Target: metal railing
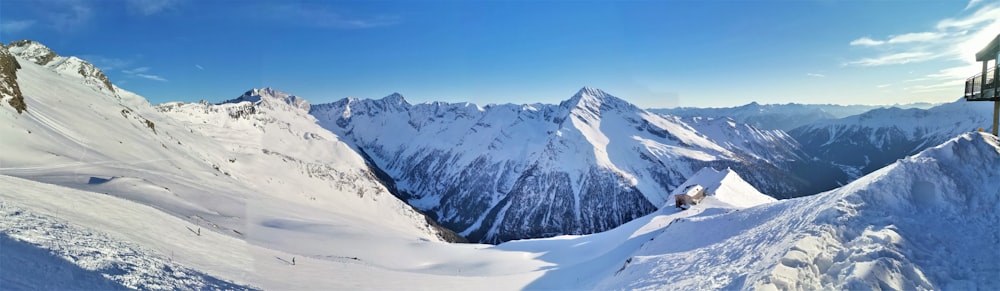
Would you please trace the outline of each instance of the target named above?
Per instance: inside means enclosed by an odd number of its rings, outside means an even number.
[[[965,83],[965,91],[964,98],[969,99],[987,99],[1000,97],[1000,92],[998,92],[997,71],[997,66],[995,66],[987,71],[985,84],[983,81],[983,73],[979,73],[967,79]]]

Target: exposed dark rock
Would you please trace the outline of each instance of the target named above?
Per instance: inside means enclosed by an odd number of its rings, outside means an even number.
[[[20,114],[26,110],[26,104],[22,93],[17,82],[17,70],[21,68],[15,57],[4,46],[0,45],[0,100],[10,98],[7,103],[10,105]]]

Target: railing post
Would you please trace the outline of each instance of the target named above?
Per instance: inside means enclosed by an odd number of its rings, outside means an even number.
[[[1000,98],[1000,52],[998,52],[998,56],[994,60],[994,66],[993,71],[994,69],[993,90],[993,98]]]
[[[981,94],[981,98],[985,98],[987,91],[982,89],[985,85],[987,80],[988,72],[988,64],[989,60],[982,60],[983,66],[981,80],[981,84],[980,82],[979,87]],[[993,135],[996,135],[995,131]],[[996,116],[996,114],[993,115]],[[996,128],[996,126],[993,127]]]
[[[994,100],[993,120],[992,129],[992,133],[994,136],[998,136],[998,114],[1000,114],[1000,100],[996,100],[995,102]]]

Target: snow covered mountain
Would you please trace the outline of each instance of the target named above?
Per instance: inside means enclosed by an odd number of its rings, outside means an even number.
[[[678,117],[656,115],[597,89],[586,87],[559,105],[490,105],[483,107],[469,103],[452,104],[439,102],[411,105],[399,93],[377,100],[345,99],[329,104],[313,105],[311,112],[324,127],[349,140],[395,182],[394,186],[409,203],[435,217],[438,222],[476,241],[499,242],[514,239],[600,232],[649,213],[671,198],[667,194],[697,170],[707,166],[728,167],[750,174],[749,181],[777,197],[795,196],[808,186],[804,179],[795,178],[792,162],[803,160],[793,140],[779,132],[765,131],[724,121],[698,120],[694,127]]]
[[[744,163],[782,164],[775,161],[802,156],[786,136],[725,119],[688,119],[652,115],[598,90],[586,89],[561,105],[408,104],[399,95],[380,100],[347,99],[333,104],[310,106],[276,90],[256,89],[223,104],[173,102],[154,107],[140,96],[114,86],[108,90],[93,71],[66,70],[34,62],[48,57],[44,50],[0,47],[0,208],[0,289],[228,289],[423,289],[446,290],[485,286],[495,289],[794,289],[999,290],[1000,194],[990,182],[1000,175],[1000,139],[989,134],[965,132],[891,164],[835,190],[806,197],[776,201],[755,188],[752,174],[785,183],[791,176],[767,177]],[[394,195],[411,195],[416,203],[440,203],[452,198],[409,192],[424,186],[446,191],[449,180],[435,184],[417,177],[442,174],[445,179],[495,177],[491,189],[530,189],[486,198],[510,205],[499,213],[513,216],[517,194],[529,201],[550,192],[552,198],[535,200],[537,208],[572,209],[548,201],[588,205],[588,199],[608,199],[597,208],[621,207],[618,197],[651,199],[640,185],[656,174],[650,167],[684,169],[674,187],[698,183],[713,193],[687,211],[665,206],[600,233],[508,241],[498,245],[444,243],[443,233]],[[925,111],[905,111],[879,122],[900,119],[917,133],[943,135],[978,123],[950,122],[958,114],[981,114],[978,103],[956,103]],[[482,156],[433,153],[457,147],[473,148],[472,153],[505,157],[477,162],[506,168],[519,177],[491,176],[491,167],[469,167]],[[603,191],[617,187],[611,198],[577,190],[582,185]],[[755,139],[783,145],[760,148]],[[557,195],[581,195],[582,199],[555,199]],[[323,128],[337,125],[343,136]],[[461,168],[461,175],[439,169]],[[539,212],[516,210],[529,217]],[[936,118],[945,111],[952,119]],[[458,213],[455,208],[435,215]]]
[[[1000,192],[988,182],[1000,174],[1000,140],[989,134],[967,133],[888,166],[834,191],[719,215],[694,217],[672,223],[634,253],[629,254],[618,271],[595,285],[595,289],[660,289],[664,288],[699,289],[860,289],[904,290],[997,289],[1000,254],[994,247],[1000,243],[997,206],[1000,202]]]
[[[358,239],[376,241],[441,241],[458,239],[391,194],[371,170],[365,160],[336,136],[319,126],[308,113],[308,103],[298,102],[289,95],[271,90],[255,90],[258,100],[216,105],[171,103],[154,107],[140,96],[114,86],[106,87],[104,74],[90,64],[73,57],[60,57],[36,42],[22,41],[5,46],[14,62],[1,50],[5,88],[18,88],[26,106],[21,110],[8,106],[13,97],[5,95],[0,110],[0,174],[111,196],[149,206],[182,219],[186,225],[172,225],[201,235],[213,232],[253,244],[302,256],[330,255],[332,248],[353,246]],[[353,254],[361,257],[378,251],[371,250]],[[18,63],[19,69],[10,70],[10,63]]]
[[[737,122],[749,124],[757,128],[767,130],[778,129],[787,131],[797,127],[813,123],[818,121],[842,118],[853,115],[860,114],[873,109],[883,108],[886,106],[854,105],[815,104],[798,104],[794,103],[782,104],[761,104],[753,102],[742,106],[723,108],[698,108],[684,107],[665,109],[652,109],[648,111],[660,114],[665,114],[689,118],[695,117],[730,118]],[[914,103],[902,105],[893,105],[892,107],[905,108],[928,108],[935,105],[927,103]]]
[[[927,109],[916,109],[885,108],[873,110],[859,115],[838,119],[818,122],[792,130],[788,133],[802,145],[802,149],[811,156],[837,164],[848,174],[847,179],[853,179],[881,168],[897,160],[948,140],[959,134],[983,128],[988,131],[991,124],[992,105],[985,102],[969,102],[960,100]]]

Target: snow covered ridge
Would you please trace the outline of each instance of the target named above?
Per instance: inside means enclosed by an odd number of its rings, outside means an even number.
[[[75,57],[63,57],[58,55],[48,48],[40,43],[30,40],[21,40],[12,42],[6,46],[11,53],[26,60],[42,66],[47,67],[61,74],[79,77],[85,79],[85,83],[99,90],[104,90],[113,94],[115,89],[108,77],[99,69],[90,63]]]
[[[702,167],[730,168],[745,174],[752,184],[777,197],[792,197],[807,194],[808,180],[797,176],[796,169],[816,164],[799,151],[795,142],[780,132],[764,132],[748,126],[719,122],[692,123],[678,117],[653,114],[596,88],[586,87],[558,105],[535,104],[525,105],[504,104],[480,106],[469,103],[438,103],[411,104],[397,93],[378,100],[348,98],[333,103],[313,105],[310,112],[323,126],[361,150],[394,181],[403,198],[444,225],[476,241],[491,242],[566,234],[584,234],[606,230],[651,212],[668,201],[670,191]]]
[[[854,179],[892,163],[901,158],[915,154],[925,149],[946,141],[961,133],[975,131],[981,127],[987,132],[991,123],[992,104],[969,102],[961,99],[954,102],[944,104],[927,109],[913,108],[909,109],[889,108],[872,110],[865,113],[840,119],[822,121],[792,130],[788,133],[801,143],[802,149],[811,156],[840,165]]]
[[[763,130],[772,130],[777,129],[788,131],[800,126],[811,124],[818,121],[842,118],[863,113],[871,110],[888,107],[903,108],[903,109],[914,108],[926,109],[938,105],[927,103],[899,104],[888,106],[818,104],[798,104],[794,103],[782,104],[760,104],[755,101],[742,106],[723,108],[700,108],[682,107],[666,109],[649,109],[650,112],[679,116],[685,118],[701,117],[706,118],[731,118],[740,123],[746,123]]]
[[[1000,242],[1000,193],[992,182],[1000,173],[1000,140],[988,134],[966,133],[945,143],[899,161],[836,190],[812,196],[778,202],[727,214],[671,224],[655,239],[633,255],[622,271],[598,284],[597,288],[656,289],[668,287],[686,289],[811,289],[819,287],[836,289],[951,290],[994,290],[999,288],[1000,254],[995,248]]]
[[[270,88],[257,89],[255,88],[244,93],[244,94],[237,98],[221,102],[220,104],[229,103],[249,102],[253,103],[264,102],[267,104],[277,101],[303,110],[307,112],[310,110],[310,103],[306,100],[300,97],[283,92]]]

